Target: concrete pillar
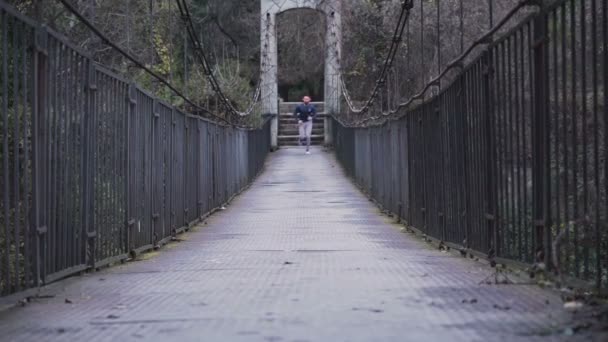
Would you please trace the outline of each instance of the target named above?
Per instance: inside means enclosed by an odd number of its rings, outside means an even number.
[[[332,5],[326,11],[326,22],[327,26],[326,43],[327,53],[326,51],[325,72],[325,111],[329,114],[338,114],[340,111],[341,87],[340,74],[341,48],[342,35],[341,26],[341,1],[334,1]],[[324,127],[325,145],[333,145],[332,122],[331,117],[326,117]]]
[[[278,131],[279,119],[278,96],[278,56],[276,32],[276,12],[271,12],[265,9],[265,5],[268,1],[262,1],[261,31],[261,97],[263,113],[273,115],[271,126],[271,148],[276,149],[278,145]]]
[[[341,45],[341,16],[340,11],[341,3],[335,0],[333,6],[329,6],[326,10],[326,23],[327,27],[326,42],[325,77],[325,111],[329,113],[338,113],[340,109],[341,88],[340,75]]]

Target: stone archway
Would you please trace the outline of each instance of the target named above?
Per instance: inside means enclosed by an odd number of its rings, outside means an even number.
[[[325,65],[324,95],[325,101],[325,112],[330,113],[338,113],[340,101],[340,77],[339,79],[341,52],[341,0],[261,0],[261,98],[264,114],[276,115],[272,123],[272,147],[277,148],[279,99],[278,94],[278,65],[277,34],[276,18],[278,14],[288,10],[303,8],[313,9],[325,13],[327,19]],[[331,128],[326,120],[325,139],[326,144],[331,144]]]

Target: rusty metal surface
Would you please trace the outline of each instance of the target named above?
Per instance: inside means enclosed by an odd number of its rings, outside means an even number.
[[[54,298],[37,300],[25,306],[0,313],[0,341],[7,341],[221,341],[440,341],[496,341],[573,340],[561,334],[561,323],[569,319],[557,297],[532,285],[478,285],[491,272],[488,266],[432,249],[420,241],[400,232],[345,176],[332,155],[315,148],[310,156],[300,149],[282,149],[271,157],[264,172],[249,190],[236,199],[227,209],[212,217],[183,240],[146,259],[53,284],[42,292],[53,294]]]

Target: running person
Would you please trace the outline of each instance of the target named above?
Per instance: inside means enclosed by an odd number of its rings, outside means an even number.
[[[313,122],[316,117],[317,113],[315,106],[311,103],[311,99],[308,95],[303,98],[303,103],[298,105],[295,109],[294,114],[297,118],[298,122],[299,134],[299,147],[306,141],[306,154],[310,154],[311,135],[312,135]]]

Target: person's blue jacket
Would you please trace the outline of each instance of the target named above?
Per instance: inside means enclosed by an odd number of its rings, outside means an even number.
[[[303,103],[297,106],[294,111],[294,116],[295,116],[300,120],[303,122],[307,122],[309,117],[310,117],[313,121],[317,114],[316,108],[311,102],[307,105]]]

